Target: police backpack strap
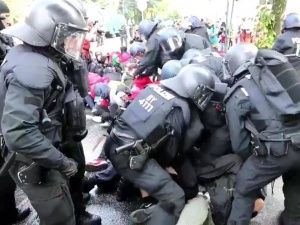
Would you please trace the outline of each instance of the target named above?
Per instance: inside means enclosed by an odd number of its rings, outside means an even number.
[[[257,130],[252,122],[248,117],[245,122],[245,127],[252,135],[260,140],[265,141],[269,141],[268,138],[259,132]]]

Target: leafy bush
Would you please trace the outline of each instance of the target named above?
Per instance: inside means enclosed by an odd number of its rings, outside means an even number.
[[[257,19],[257,23],[256,32],[258,32],[258,38],[257,38],[255,43],[258,48],[271,48],[276,38],[275,27],[275,16],[270,8],[266,6],[262,6],[264,7],[261,7],[256,19]]]

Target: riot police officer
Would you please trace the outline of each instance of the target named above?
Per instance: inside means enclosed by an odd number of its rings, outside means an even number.
[[[51,0],[42,0],[32,6],[25,22],[20,23],[5,29],[3,33],[21,39],[24,44],[13,47],[7,55],[1,70],[1,98],[0,109],[2,122],[1,127],[6,147],[6,165],[12,163],[9,172],[16,183],[29,198],[40,219],[41,224],[58,224],[75,225],[74,209],[70,195],[67,178],[77,173],[77,163],[60,152],[63,148],[63,140],[68,134],[79,141],[86,135],[84,117],[80,105],[82,100],[68,81],[60,69],[59,64],[64,55],[76,59],[80,58],[81,48],[87,31],[85,19],[79,9],[67,1]],[[83,117],[76,121],[75,115]]]
[[[162,68],[162,63],[160,55],[161,52],[159,44],[159,37],[158,33],[161,28],[158,28],[158,22],[156,22],[149,20],[143,20],[139,25],[139,32],[142,37],[147,40],[146,46],[146,50],[143,58],[140,62],[133,75],[134,76],[140,75],[143,74],[143,76],[148,76],[152,75],[157,72],[157,68]]]
[[[276,40],[273,46],[273,49],[287,56],[289,60],[289,61],[298,72],[300,75],[300,15],[295,13],[289,13],[285,18],[283,24],[282,30],[283,34],[280,35]]]
[[[210,40],[209,37],[207,29],[208,28],[204,25],[206,24],[203,24],[199,18],[195,16],[191,16],[188,20],[191,25],[191,33],[198,35],[204,38],[210,43],[209,40]]]
[[[84,197],[83,193],[83,186],[85,170],[85,157],[82,143],[77,141],[72,140],[72,138],[68,138],[68,140],[63,146],[62,150],[66,156],[74,160],[78,165],[77,167],[78,171],[75,175],[70,178],[69,186],[71,195],[73,202],[76,217],[76,221],[77,225],[85,224],[101,223],[101,218],[86,211],[85,201],[89,199],[89,195],[87,193]],[[62,67],[64,73],[68,78],[75,86],[82,98],[86,97],[88,94],[87,66],[83,58],[82,54],[81,57],[76,60],[69,57],[64,57],[66,58],[60,62],[66,63]],[[85,20],[87,21],[88,17],[85,9],[83,3],[79,0],[65,0],[75,6],[82,14]]]
[[[12,224],[18,221],[25,219],[30,213],[30,209],[26,208],[22,210],[16,208],[15,197],[15,193],[16,185],[15,183],[8,173],[0,175],[0,214],[1,222],[5,225]],[[12,38],[2,34],[0,34],[0,63],[2,63],[6,55],[8,50],[13,46],[13,42]],[[0,30],[2,30],[9,26],[10,26],[9,15],[10,11],[7,5],[2,1],[0,1],[0,15],[1,19],[0,24]],[[4,160],[0,153],[0,168],[4,165]]]
[[[146,48],[147,50],[141,63],[136,70],[134,75],[145,76],[153,75],[150,73],[155,70],[157,67],[160,68],[168,61],[174,59],[178,60],[182,58],[183,54],[190,49],[199,49],[201,50],[206,49],[210,52],[211,51],[210,44],[203,38],[199,36],[192,34],[183,34],[181,33],[173,27],[166,27],[159,29],[156,33],[155,37],[155,41],[151,40],[152,41],[148,40]],[[147,46],[149,46],[149,41],[152,47],[151,55]],[[148,67],[143,66],[143,62],[147,62]],[[146,67],[149,70],[144,71]]]
[[[198,186],[194,171],[187,157],[189,151],[197,139],[201,132],[202,127],[198,112],[199,109],[204,110],[208,101],[214,93],[214,82],[212,74],[206,70],[196,65],[188,65],[180,71],[178,75],[172,78],[161,81],[161,85],[151,85],[144,89],[128,107],[116,123],[111,132],[104,145],[104,149],[106,154],[119,174],[129,181],[148,193],[159,201],[157,205],[135,211],[131,216],[132,220],[136,223],[145,222],[150,225],[175,225],[185,204],[185,197],[188,199],[195,197],[198,191]],[[183,184],[181,189],[171,178],[164,168],[171,165],[179,175]],[[150,155],[157,160],[151,159]]]
[[[210,54],[209,55],[205,55],[196,57],[190,60],[190,64],[197,64],[203,66],[208,69],[213,71],[214,74],[223,82],[227,82],[228,78],[226,77],[226,73],[224,73],[222,58],[219,56],[218,56]]]
[[[226,115],[229,127],[233,151],[244,158],[245,162],[237,175],[234,196],[231,213],[227,225],[244,224],[249,224],[255,200],[259,194],[259,190],[282,175],[284,185],[283,191],[285,196],[285,209],[281,215],[280,220],[280,225],[295,224],[300,224],[298,207],[300,202],[299,193],[299,172],[300,166],[299,137],[298,133],[299,127],[299,89],[300,79],[297,73],[289,62],[283,55],[272,50],[258,50],[253,44],[236,44],[228,50],[224,59],[224,65],[228,72],[233,78],[233,84],[230,90],[225,97],[226,109]],[[263,73],[257,72],[262,67],[257,65],[266,64],[266,58],[272,58],[272,62],[269,67],[264,67]],[[265,79],[269,80],[272,79],[272,91],[266,87],[270,84]],[[285,79],[280,79],[279,73]],[[272,64],[276,66],[271,68]],[[265,59],[261,59],[265,55]],[[278,67],[279,64],[283,66]]]
[[[172,27],[168,27],[161,29],[158,34],[159,34],[159,43],[165,57],[162,60],[163,65],[168,59],[181,59],[186,52],[190,50],[195,49],[200,50],[207,53],[208,55],[211,51],[211,48],[210,43],[203,38],[203,37],[193,34],[186,34],[180,31],[179,31]]]

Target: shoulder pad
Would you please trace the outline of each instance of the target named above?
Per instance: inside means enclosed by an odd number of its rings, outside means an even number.
[[[233,86],[229,89],[224,98],[223,102],[226,104],[226,103],[229,99],[236,91],[240,89],[245,95],[247,98],[249,95],[248,93],[241,83],[240,81],[238,82]],[[248,94],[248,96],[246,95]],[[242,88],[244,89],[241,89]]]
[[[56,64],[50,59],[40,54],[33,52],[8,52],[7,62],[3,67],[10,66],[7,69],[12,71],[18,81],[23,85],[30,88],[39,89],[44,89],[50,86],[52,82],[55,77],[55,72],[58,68]],[[17,55],[13,53],[20,53]]]

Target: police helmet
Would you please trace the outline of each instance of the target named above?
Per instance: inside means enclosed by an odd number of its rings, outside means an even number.
[[[161,80],[163,80],[171,78],[177,76],[178,73],[182,67],[181,62],[178,60],[170,60],[164,64],[161,71]]]
[[[82,14],[79,9],[69,2],[58,0],[41,0],[34,4],[31,8],[28,15],[24,21],[7,28],[1,32],[7,35],[15,37],[30,45],[38,47],[48,47],[50,46],[60,53],[77,60],[80,56],[83,44],[86,34],[86,22]]]
[[[201,50],[196,49],[192,48],[192,49],[187,50],[184,54],[181,59],[187,59],[189,60],[198,56],[202,56],[204,55]]]
[[[163,80],[160,83],[164,86],[173,91],[183,98],[188,98],[192,100],[197,106],[200,110],[204,110],[207,104],[210,100],[214,93],[215,83],[214,78],[212,72],[206,69],[199,65],[194,64],[190,64],[182,68],[179,72],[177,76],[169,79]]]
[[[254,44],[246,43],[240,43],[232,46],[226,53],[223,59],[224,72],[228,74],[229,76],[234,77],[239,75],[243,72],[247,70],[247,63],[257,55],[258,49]]]
[[[151,34],[151,33],[153,30],[158,24],[159,23],[149,20],[144,20],[140,22],[139,27],[139,32],[143,38],[144,37],[147,41],[148,40]]]
[[[146,49],[145,44],[138,42],[134,42],[130,47],[129,51],[131,56],[134,57],[138,54],[144,55],[142,54],[144,54]]]
[[[165,27],[158,32],[159,38],[159,42],[160,46],[165,53],[169,53],[174,52],[182,47],[183,43],[183,41],[178,30],[173,27]]]
[[[185,21],[181,24],[181,28],[180,29],[185,33],[191,30],[192,26],[191,22],[187,21]]]
[[[68,1],[72,4],[81,12],[87,22],[88,18],[88,17],[86,9],[84,5],[81,0],[65,0]]]
[[[296,13],[291,13],[287,15],[284,20],[283,25],[283,30],[294,28],[300,28],[300,15]]]
[[[190,22],[191,26],[192,29],[200,27],[204,26],[203,25],[203,24],[199,18],[195,16],[190,16],[192,17],[189,17],[188,21]]]

